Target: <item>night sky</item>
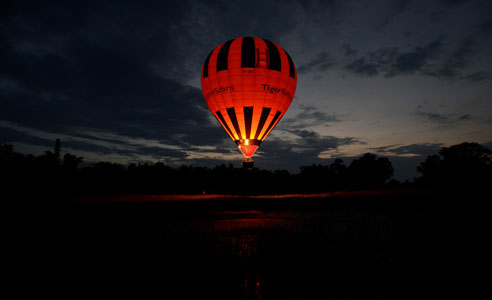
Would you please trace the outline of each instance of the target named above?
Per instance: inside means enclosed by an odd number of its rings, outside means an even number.
[[[163,161],[171,165],[213,166],[230,162],[239,167],[242,156],[234,143],[208,110],[200,89],[200,71],[207,54],[222,42],[241,36],[256,36],[274,41],[289,52],[298,70],[298,84],[295,98],[288,112],[255,155],[256,167],[270,169],[287,169],[295,174],[300,166],[316,163],[329,164],[336,158],[343,158],[346,163],[367,152],[389,157],[395,169],[395,179],[412,179],[416,174],[416,164],[443,147],[468,141],[492,147],[492,1],[345,1],[182,1],[24,1],[2,2],[0,12],[0,142],[12,144],[17,152],[39,154],[52,149],[56,138],[61,138],[63,151],[84,157],[84,162],[110,161],[122,163]]]

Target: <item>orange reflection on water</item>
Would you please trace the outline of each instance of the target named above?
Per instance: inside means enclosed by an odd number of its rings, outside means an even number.
[[[93,203],[122,202],[144,202],[193,201],[222,201],[252,199],[261,199],[267,201],[277,199],[300,199],[346,197],[360,196],[379,195],[387,195],[418,194],[424,191],[409,191],[387,190],[362,190],[360,191],[341,191],[321,193],[293,194],[263,195],[234,195],[212,194],[190,194],[186,195],[176,194],[153,195],[149,194],[112,195],[103,195],[97,196],[93,195],[89,196],[84,196],[72,199],[76,202]]]
[[[299,212],[265,212],[257,210],[248,210],[246,211],[216,211],[209,214],[212,220],[209,221],[214,230],[219,231],[253,230],[262,229],[271,229],[278,228],[291,229],[297,224]]]

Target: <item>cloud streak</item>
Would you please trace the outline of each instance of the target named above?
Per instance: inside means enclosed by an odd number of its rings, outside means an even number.
[[[299,75],[300,74],[305,74],[313,72],[323,72],[328,70],[333,67],[336,63],[335,59],[327,52],[326,51],[322,51],[313,59],[305,64],[301,66],[297,69]]]
[[[470,36],[462,40],[456,49],[445,49],[446,37],[442,35],[432,41],[422,46],[418,46],[409,51],[403,51],[398,47],[388,47],[368,52],[364,55],[357,58],[345,65],[345,69],[350,71],[356,74],[370,77],[380,75],[387,77],[391,77],[415,74],[435,77],[441,79],[464,79],[473,82],[479,82],[490,79],[492,74],[486,71],[479,71],[471,73],[467,73],[466,68],[468,65],[468,61],[475,50],[475,36]]]
[[[416,144],[398,145],[400,144],[395,145],[391,145],[375,147],[368,148],[372,151],[380,155],[390,156],[407,157],[414,157],[431,155],[436,153],[440,150],[443,145],[442,143],[414,143]]]
[[[278,125],[278,129],[282,130],[291,131],[310,128],[318,126],[330,126],[331,123],[335,123],[342,122],[344,115],[338,114],[328,114],[319,110],[313,106],[299,104],[298,106],[301,110],[298,114],[291,118],[285,119]]]
[[[452,125],[466,121],[468,121],[472,120],[472,116],[471,115],[466,113],[464,114],[458,114],[454,113],[446,114],[441,114],[433,112],[428,112],[421,110],[417,110],[417,115],[424,118],[429,121],[435,123],[442,125]]]
[[[360,138],[352,137],[345,137],[325,136],[313,131],[307,130],[292,130],[290,131],[295,137],[287,140],[275,138],[270,139],[264,143],[258,151],[259,155],[257,159],[264,168],[285,168],[293,172],[297,172],[299,166],[308,165],[315,163],[327,163],[327,158],[322,156],[322,153],[328,151],[335,151],[339,148],[345,146],[364,143]]]

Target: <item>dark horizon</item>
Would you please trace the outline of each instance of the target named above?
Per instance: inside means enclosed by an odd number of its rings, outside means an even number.
[[[485,189],[488,181],[492,179],[492,150],[475,143],[464,143],[443,148],[437,153],[429,156],[415,167],[421,175],[410,181],[401,182],[393,178],[394,168],[390,160],[386,157],[368,153],[356,158],[347,166],[340,158],[327,165],[315,164],[300,167],[300,173],[292,174],[285,170],[272,171],[256,168],[236,168],[231,164],[221,164],[212,168],[181,165],[175,168],[162,162],[133,164],[127,166],[110,162],[100,162],[80,168],[83,158],[69,153],[61,154],[62,142],[57,138],[53,152],[48,150],[40,156],[16,154],[12,145],[4,144],[0,146],[0,168],[3,172],[3,180],[6,184],[6,192],[26,198],[30,195],[35,198],[44,195],[57,195],[71,198],[78,195],[111,194],[208,194],[253,195],[307,194],[337,191],[350,191],[384,189],[405,189],[409,190],[428,189],[447,189],[456,190],[472,188],[479,190]],[[27,195],[23,189],[25,185],[32,187]]]

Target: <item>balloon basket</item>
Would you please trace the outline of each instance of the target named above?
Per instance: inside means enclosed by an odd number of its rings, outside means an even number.
[[[252,158],[249,158],[245,159],[242,163],[242,167],[245,168],[254,168],[254,160],[250,159]]]

